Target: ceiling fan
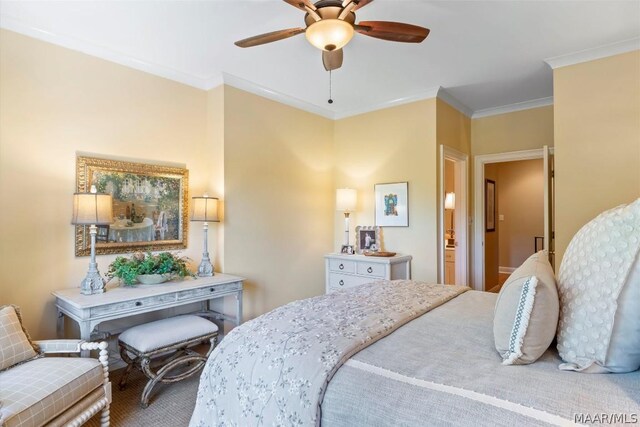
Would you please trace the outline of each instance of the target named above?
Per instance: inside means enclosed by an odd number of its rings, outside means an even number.
[[[243,48],[256,46],[288,38],[303,33],[312,45],[322,50],[322,57],[324,68],[329,71],[341,68],[343,61],[343,53],[342,49],[351,39],[355,32],[372,37],[390,41],[410,43],[421,43],[428,35],[431,30],[419,26],[403,23],[384,21],[362,21],[355,25],[356,16],[354,12],[374,0],[321,0],[313,3],[309,0],[283,0],[289,4],[306,12],[305,19],[306,28],[293,28],[271,32],[251,37],[235,42],[236,45]]]

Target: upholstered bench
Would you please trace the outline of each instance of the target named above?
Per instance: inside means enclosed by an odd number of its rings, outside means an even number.
[[[138,367],[149,379],[143,391],[140,404],[144,408],[148,407],[150,394],[154,386],[159,383],[173,383],[189,377],[199,371],[204,365],[209,355],[216,345],[218,333],[218,327],[213,323],[201,317],[194,315],[182,315],[135,326],[124,331],[119,337],[119,344],[121,357],[128,365],[119,383],[120,389],[125,389],[128,376],[134,366]],[[207,341],[211,343],[206,355],[190,350],[190,346]],[[155,373],[151,366],[151,359],[157,356],[169,354],[166,358],[158,363],[159,369]],[[187,366],[187,370],[171,375],[167,375],[170,371],[182,365]]]

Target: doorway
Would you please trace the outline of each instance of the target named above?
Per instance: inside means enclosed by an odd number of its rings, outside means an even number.
[[[447,284],[468,285],[469,281],[469,264],[468,260],[469,248],[468,211],[468,155],[446,146],[440,145],[440,179],[439,228],[438,245],[439,255],[438,282]]]
[[[538,250],[547,249],[553,264],[552,167],[552,150],[545,146],[541,149],[489,155],[476,156],[474,164],[475,169],[474,180],[475,207],[474,212],[474,290],[498,291],[506,278],[530,255]]]
[[[544,191],[543,158],[533,159],[485,164],[485,182],[491,182],[494,187],[492,202],[495,206],[495,216],[490,230],[485,225],[485,270],[484,274],[485,290],[497,293],[510,274],[531,255],[543,248],[544,222]],[[489,195],[485,193],[485,200],[489,200]]]

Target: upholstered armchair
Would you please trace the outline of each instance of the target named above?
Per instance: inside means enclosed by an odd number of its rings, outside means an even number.
[[[109,425],[109,407],[111,400],[111,386],[108,375],[108,355],[106,342],[95,343],[78,340],[52,340],[31,342],[26,334],[22,337],[13,323],[4,316],[13,306],[0,307],[0,369],[0,410],[0,426],[4,427],[45,425],[50,426],[80,426],[101,411],[101,426],[105,427]],[[98,359],[87,357],[67,357],[71,354],[88,350],[95,350],[99,352]],[[31,349],[35,356],[10,365],[22,356],[20,352],[30,353]],[[29,347],[19,347],[25,343],[24,338]]]

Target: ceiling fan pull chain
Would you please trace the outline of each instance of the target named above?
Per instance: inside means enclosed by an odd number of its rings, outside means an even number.
[[[331,94],[332,94],[332,72],[333,71],[329,70],[329,96],[328,103],[332,105],[333,101]]]

